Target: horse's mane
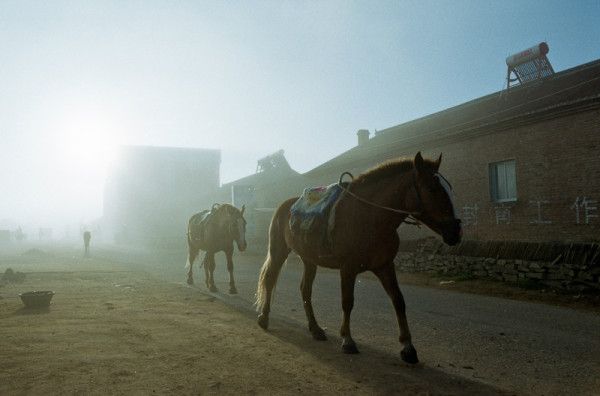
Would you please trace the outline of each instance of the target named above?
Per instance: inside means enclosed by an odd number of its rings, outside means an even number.
[[[359,185],[398,175],[398,174],[414,169],[414,160],[411,158],[400,158],[397,159],[386,161],[366,171],[358,176],[353,180],[352,184]],[[435,161],[428,159],[424,159],[424,163],[426,167],[433,167],[435,162]]]

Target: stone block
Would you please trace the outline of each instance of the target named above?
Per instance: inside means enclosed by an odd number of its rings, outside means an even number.
[[[542,268],[542,267],[539,262],[531,262],[529,265],[530,270],[541,270]]]
[[[517,266],[518,271],[522,272],[526,272],[529,271],[529,267],[528,263],[525,262]]]
[[[593,282],[594,278],[590,273],[582,272],[581,271],[578,275],[577,279],[589,282]]]
[[[516,275],[506,274],[503,276],[503,280],[507,282],[517,282],[518,280],[518,276]]]
[[[526,272],[526,277],[530,279],[535,279],[539,280],[544,279],[544,274],[540,272],[528,272],[527,274]]]

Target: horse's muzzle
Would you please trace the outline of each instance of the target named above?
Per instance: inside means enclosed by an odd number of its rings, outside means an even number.
[[[241,252],[245,251],[247,247],[247,245],[246,241],[242,241],[244,242],[236,242],[238,247],[238,250]]]
[[[462,228],[460,219],[455,219],[446,223],[444,227],[443,238],[444,242],[449,245],[452,246],[456,245],[461,242],[462,236]]]

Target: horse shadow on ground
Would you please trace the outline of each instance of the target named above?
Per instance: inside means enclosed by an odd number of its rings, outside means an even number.
[[[297,323],[272,315],[270,328],[267,332],[281,341],[293,344],[305,351],[310,353],[319,360],[336,369],[339,373],[343,373],[358,386],[371,388],[373,393],[386,394],[411,394],[420,393],[424,390],[431,390],[431,394],[456,395],[503,395],[508,393],[488,385],[461,377],[451,375],[422,363],[415,365],[406,364],[401,360],[399,346],[396,355],[392,352],[388,353],[375,349],[365,344],[359,345],[361,353],[353,355],[343,354],[341,350],[341,337],[327,333],[328,341],[314,341],[305,326],[299,327]]]
[[[359,392],[368,389],[368,394],[397,394],[474,395],[506,395],[515,394],[474,380],[446,373],[439,369],[428,366],[427,362],[411,365],[404,363],[400,357],[400,345],[396,351],[385,352],[363,344],[359,345],[360,354],[343,354],[341,350],[341,337],[327,332],[328,341],[313,340],[305,324],[300,325],[297,321],[271,312],[270,323],[267,333],[285,343],[294,345],[347,377],[349,382],[354,384]],[[258,326],[256,322],[257,315],[250,303],[244,299],[230,296],[219,292],[211,293],[200,290],[204,294],[215,297],[235,309]]]
[[[50,307],[44,307],[34,308],[22,307],[14,311],[13,315],[39,315],[46,314],[50,313]]]

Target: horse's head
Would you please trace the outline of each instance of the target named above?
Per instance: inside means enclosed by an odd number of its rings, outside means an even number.
[[[245,238],[246,226],[246,221],[244,217],[245,205],[243,205],[241,210],[236,208],[232,206],[232,210],[229,211],[228,230],[230,235],[235,241],[240,251],[244,251],[247,247],[247,243]]]
[[[461,220],[457,218],[454,208],[452,197],[452,189],[450,183],[438,172],[442,156],[440,155],[437,161],[425,161],[420,152],[416,154],[414,161],[414,175],[417,205],[419,214],[414,216],[434,231],[443,237],[444,242],[451,246],[457,244],[461,241],[462,233]]]

